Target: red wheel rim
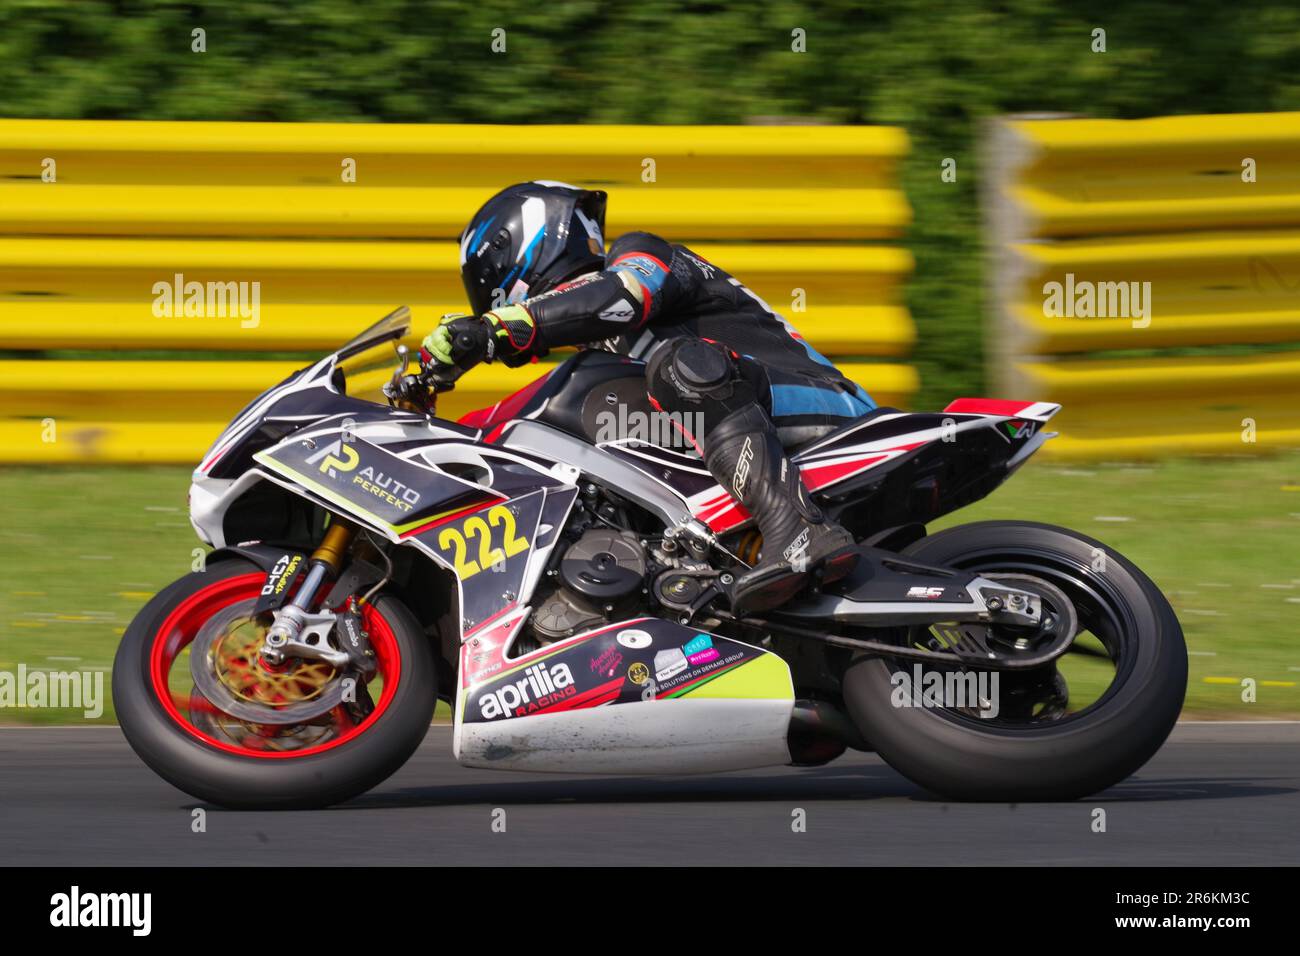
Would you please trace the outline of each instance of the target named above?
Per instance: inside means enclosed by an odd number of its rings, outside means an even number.
[[[396,692],[400,678],[400,657],[395,636],[389,623],[369,604],[363,610],[363,618],[376,658],[378,675],[383,679],[382,691],[373,711],[360,722],[340,727],[334,737],[323,743],[289,751],[260,750],[238,746],[210,735],[194,725],[176,705],[168,680],[173,664],[208,619],[231,605],[257,597],[266,579],[263,573],[249,573],[213,582],[183,600],[167,617],[153,637],[150,661],[150,675],[155,696],[170,718],[187,733],[208,746],[241,756],[269,759],[291,759],[311,756],[342,745],[370,728],[388,708]]]

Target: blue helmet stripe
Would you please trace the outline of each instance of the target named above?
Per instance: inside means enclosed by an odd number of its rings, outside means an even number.
[[[467,252],[471,252],[474,248],[478,246],[479,242],[486,230],[495,220],[495,216],[489,218],[481,224],[474,234],[467,248]]]

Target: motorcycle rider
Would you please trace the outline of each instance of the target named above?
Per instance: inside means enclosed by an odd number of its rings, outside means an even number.
[[[514,368],[563,345],[595,347],[647,361],[647,393],[653,407],[685,422],[702,422],[702,432],[686,436],[701,454],[710,473],[754,517],[763,540],[761,560],[734,581],[731,607],[739,615],[780,605],[818,576],[826,583],[849,573],[857,559],[852,535],[828,519],[813,502],[784,449],[822,435],[876,407],[867,394],[804,341],[784,319],[736,279],[683,246],[644,232],[625,233],[605,251],[603,235],[607,193],[544,180],[511,185],[488,200],[469,222],[460,239],[460,271],[474,315],[448,315],[423,341],[422,360],[451,380],[480,361],[501,361]]]

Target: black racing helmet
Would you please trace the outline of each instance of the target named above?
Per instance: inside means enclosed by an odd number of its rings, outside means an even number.
[[[489,199],[474,216],[460,237],[461,276],[474,314],[544,293],[570,278],[604,267],[604,221],[607,193],[550,181],[535,181],[510,186]]]

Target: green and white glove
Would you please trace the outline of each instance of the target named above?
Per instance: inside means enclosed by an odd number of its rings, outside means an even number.
[[[493,352],[490,330],[486,321],[478,317],[455,313],[442,316],[440,324],[422,340],[421,360],[427,367],[435,363],[446,366],[454,366],[464,371],[484,360],[490,360]]]

